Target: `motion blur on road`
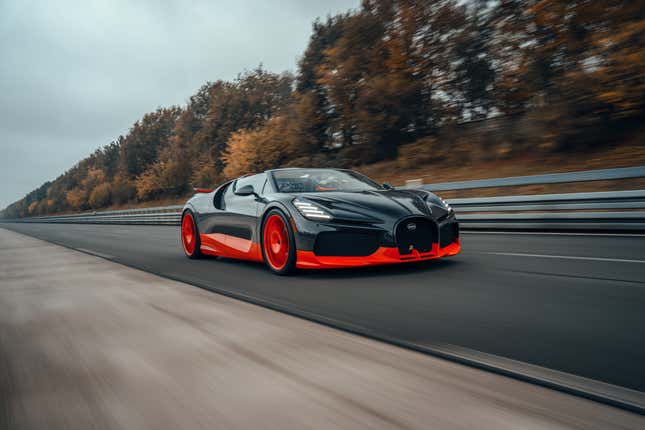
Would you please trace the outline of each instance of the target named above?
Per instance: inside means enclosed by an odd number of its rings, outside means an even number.
[[[212,290],[228,292],[261,301],[306,316],[319,316],[323,322],[332,321],[351,329],[402,340],[418,345],[450,344],[530,363],[645,392],[645,346],[640,340],[645,338],[645,314],[642,307],[645,302],[645,249],[642,236],[567,235],[463,233],[463,252],[456,258],[422,264],[325,272],[311,271],[287,278],[272,276],[263,265],[219,259],[187,261],[178,245],[178,228],[158,226],[124,226],[15,224],[6,227],[25,234],[104,257],[113,261]],[[607,248],[621,251],[608,253]]]
[[[0,3],[0,93],[0,354],[0,429],[84,428],[645,428],[645,21],[643,1],[469,0],[335,0],[326,2],[245,0],[234,2],[76,2],[57,0],[41,4],[11,0]],[[290,277],[273,276],[262,264],[219,258],[185,259],[179,239],[180,207],[199,189],[210,189],[247,173],[296,166],[352,169],[402,189],[421,187],[449,200],[461,225],[461,254],[438,261],[347,270],[301,271]]]

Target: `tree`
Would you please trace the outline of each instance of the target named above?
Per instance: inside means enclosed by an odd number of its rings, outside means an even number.
[[[157,156],[158,148],[166,145],[174,127],[176,120],[180,113],[179,107],[172,107],[170,108],[159,108],[155,112],[146,114],[141,121],[137,121],[126,136],[121,141],[119,158],[121,162],[120,173],[130,178],[133,178],[144,172],[147,168],[157,160]]]
[[[86,190],[81,188],[74,188],[67,191],[66,196],[67,203],[72,209],[77,210],[85,210],[89,208],[87,204],[88,200],[88,194]]]
[[[4,216],[23,216],[93,208],[186,195],[192,186],[209,187],[243,173],[285,165],[344,166],[397,158],[402,166],[422,160],[430,164],[446,154],[487,152],[488,139],[470,139],[459,131],[465,121],[503,115],[528,126],[511,138],[509,145],[514,152],[534,148],[556,150],[598,147],[642,128],[645,96],[645,4],[643,0],[574,1],[538,0],[363,0],[359,9],[314,21],[309,42],[298,64],[296,79],[289,73],[271,73],[261,66],[242,73],[233,81],[206,82],[188,101],[185,107],[159,108],[135,122],[126,134],[100,148],[56,178],[6,208]]]
[[[89,206],[93,209],[98,209],[106,207],[111,203],[111,187],[110,183],[103,182],[95,187],[90,194],[89,199]]]
[[[222,180],[225,163],[222,157],[229,139],[234,132],[241,129],[252,129],[258,127],[285,108],[290,99],[293,83],[293,77],[288,73],[278,74],[267,72],[261,66],[251,71],[248,71],[239,76],[233,83],[229,83],[220,81],[213,84],[210,90],[210,101],[208,111],[199,130],[195,135],[192,144],[194,150],[197,155],[192,166],[193,175],[191,181],[200,185],[211,184]]]
[[[225,164],[224,175],[228,178],[234,178],[247,173],[258,172],[277,167],[296,157],[297,144],[292,144],[288,141],[294,138],[294,133],[289,129],[287,116],[276,116],[263,125],[254,130],[241,130],[233,134],[229,140],[223,158]]]

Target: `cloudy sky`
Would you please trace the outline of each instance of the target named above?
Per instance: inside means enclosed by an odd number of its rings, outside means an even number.
[[[297,59],[307,45],[313,19],[357,7],[361,0],[233,0],[131,0],[73,1],[51,0],[0,0],[0,209],[17,200],[44,182],[55,178],[81,159],[125,132],[136,119],[160,106],[183,104],[204,82],[220,79],[234,79],[239,72],[262,64],[270,71],[295,70]]]

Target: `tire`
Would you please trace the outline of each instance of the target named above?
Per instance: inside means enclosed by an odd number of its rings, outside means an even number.
[[[203,257],[200,248],[201,243],[198,228],[194,219],[193,213],[189,210],[186,210],[182,216],[180,231],[180,240],[182,244],[182,247],[186,256],[191,259],[197,259]]]
[[[286,216],[280,210],[272,209],[263,220],[261,240],[262,256],[265,263],[273,273],[280,275],[287,275],[295,270],[296,262],[296,255],[295,238],[290,224]]]

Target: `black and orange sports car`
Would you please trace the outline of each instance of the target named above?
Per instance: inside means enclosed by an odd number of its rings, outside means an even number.
[[[185,254],[191,258],[209,255],[264,262],[274,273],[285,274],[296,268],[308,269],[353,267],[426,260],[455,255],[460,252],[459,227],[452,209],[444,200],[426,190],[397,190],[387,184],[381,185],[358,173],[350,170],[321,168],[284,168],[244,176],[226,183],[214,190],[198,190],[183,208],[181,224],[181,240]]]

